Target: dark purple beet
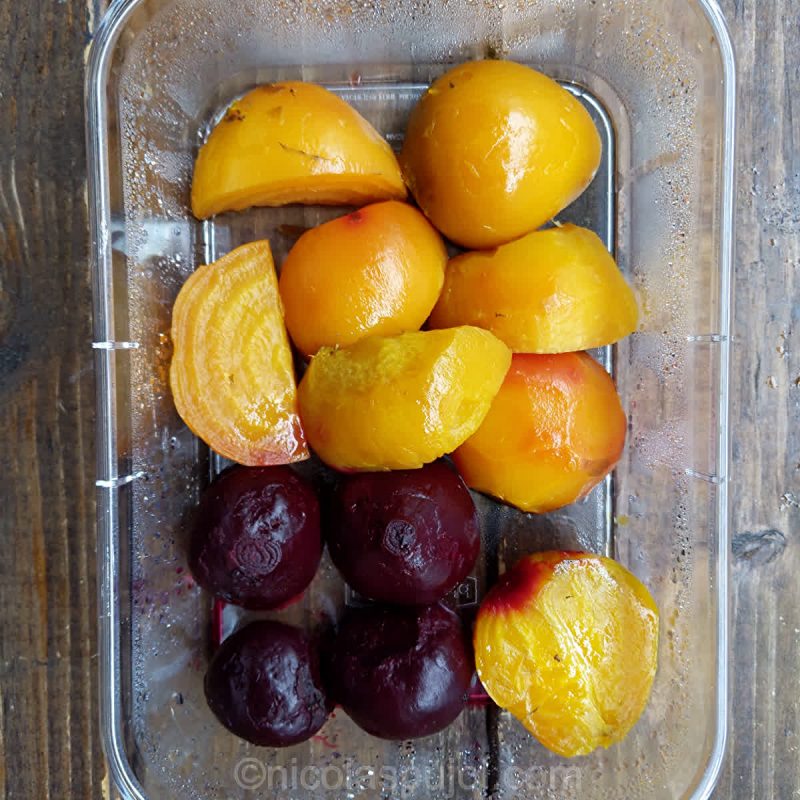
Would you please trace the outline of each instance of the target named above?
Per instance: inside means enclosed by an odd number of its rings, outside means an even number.
[[[286,466],[254,467],[236,466],[222,473],[206,490],[201,499],[189,547],[189,565],[198,584],[226,601],[252,609],[271,609],[281,607],[302,593],[314,576],[320,561],[322,550],[319,504],[315,492],[305,480]]]
[[[474,669],[472,650],[460,620],[452,611],[440,605],[420,608],[372,607],[351,610],[345,615],[326,661],[326,677],[333,700],[339,703],[355,722],[368,733],[384,739],[399,740],[428,736],[441,730],[454,721],[466,704]]]
[[[275,747],[289,746],[307,740],[322,727],[332,707],[326,698],[320,675],[319,655],[316,648],[302,631],[291,626],[272,621],[256,621],[237,631],[223,642],[214,656],[205,677],[205,693],[209,707],[222,724],[236,735],[254,744]]]
[[[462,480],[446,463],[439,461],[415,470],[354,474],[342,478],[330,505],[330,514],[325,527],[331,557],[347,582],[358,592],[373,599],[389,603],[419,605],[434,603],[442,598],[470,573],[479,554],[480,537],[477,513],[469,492]]]

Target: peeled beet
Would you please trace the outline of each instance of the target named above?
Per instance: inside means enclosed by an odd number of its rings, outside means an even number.
[[[282,606],[302,593],[314,576],[320,561],[322,550],[319,504],[311,485],[286,466],[249,467],[236,466],[222,473],[207,489],[201,499],[189,548],[189,566],[199,585],[229,602],[252,609],[274,609]]]
[[[441,604],[422,608],[370,607],[351,610],[345,615],[326,661],[326,676],[332,699],[340,704],[356,724],[372,735],[385,739],[400,740],[427,736],[442,730],[454,721],[465,706],[474,670],[472,650],[459,618]]]
[[[387,603],[417,605],[426,605],[440,600],[470,573],[479,554],[480,536],[477,513],[468,490],[460,477],[443,462],[439,461],[414,470],[353,474],[342,478],[331,504],[329,517],[326,521],[326,533],[331,557],[349,585],[364,596]]]
[[[273,621],[257,621],[249,624],[223,641],[213,658],[205,677],[205,693],[209,707],[222,724],[236,735],[254,744],[275,747],[289,746],[307,740],[322,727],[331,709],[322,685],[318,651],[306,635],[297,628]]]

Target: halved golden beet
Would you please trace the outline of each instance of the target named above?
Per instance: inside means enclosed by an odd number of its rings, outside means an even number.
[[[390,201],[370,205],[311,229],[300,237],[282,264],[279,284],[288,329],[295,346],[306,355],[313,355],[323,346],[346,346],[370,335],[392,335],[419,329],[428,317],[442,287],[447,254],[442,238],[422,213],[407,203]]]
[[[469,252],[454,258],[448,263],[443,290],[431,316],[430,325],[435,328],[466,324],[478,326],[491,331],[515,352],[542,353],[565,353],[608,345],[630,334],[637,325],[637,306],[633,292],[598,236],[585,228],[569,224],[535,232],[493,250]]]
[[[322,348],[311,361],[298,390],[301,417],[310,446],[329,465],[342,470],[381,470],[418,468],[455,449],[478,428],[502,382],[511,360],[509,349],[490,332],[465,326],[446,330],[409,332],[390,337],[369,337],[343,349]]]
[[[455,464],[469,487],[490,494],[528,512],[540,513],[553,510],[583,497],[610,472],[620,457],[625,440],[626,418],[613,382],[607,372],[587,354],[582,352],[551,355],[515,354],[503,384],[478,430],[453,455]]]
[[[296,388],[291,350],[284,324],[273,259],[268,241],[257,241],[239,247],[212,264],[199,267],[183,285],[173,308],[172,335],[174,351],[170,371],[170,382],[177,411],[192,431],[218,453],[243,465],[255,466],[288,463],[309,457],[297,409]]]
[[[191,192],[192,213],[201,220],[224,211],[242,210],[252,206],[277,206],[290,203],[359,205],[377,200],[406,198],[406,191],[397,161],[389,145],[359,113],[339,97],[315,84],[293,81],[261,85],[232,104],[200,150],[195,166]]]
[[[544,746],[564,757],[582,755],[622,740],[636,722],[647,704],[657,666],[659,617],[656,604],[645,586],[631,573],[612,559],[586,553],[551,551],[529,555],[503,576],[480,606],[474,633],[477,672],[487,692],[498,705],[512,713]]]
[[[484,249],[506,243],[541,226],[577,198],[592,181],[601,159],[601,141],[591,117],[580,101],[552,79],[524,65],[504,60],[485,60],[459,64],[437,79],[421,98],[411,113],[400,160],[407,183],[419,206],[444,235],[465,248]]]

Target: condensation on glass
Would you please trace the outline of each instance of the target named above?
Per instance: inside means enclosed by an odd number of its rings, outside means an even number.
[[[111,771],[124,798],[493,798],[700,798],[710,794],[724,750],[727,685],[727,431],[734,87],[733,55],[724,22],[713,0],[573,0],[308,3],[297,0],[133,0],[112,5],[92,47],[86,87],[94,265],[94,326],[98,395],[97,465],[100,593],[101,724]],[[194,154],[213,121],[232,99],[258,83],[287,78],[320,82],[342,94],[397,147],[409,109],[425,86],[453,63],[478,57],[508,57],[537,67],[559,80],[588,106],[604,138],[604,163],[590,191],[558,218],[593,227],[606,241],[638,293],[643,314],[639,332],[613,348],[595,353],[615,375],[630,420],[626,450],[614,476],[580,504],[543,516],[523,515],[479,497],[485,554],[474,574],[451,600],[468,615],[494,577],[523,553],[544,548],[583,548],[613,554],[650,586],[662,613],[659,669],[650,704],[628,739],[609,750],[566,762],[543,749],[512,718],[489,705],[473,704],[445,733],[416,742],[388,743],[367,736],[339,711],[313,741],[283,751],[252,747],[225,732],[207,710],[201,688],[211,628],[210,599],[194,586],[185,566],[185,518],[220,462],[183,425],[173,408],[168,385],[170,309],[181,284],[196,267],[253,238],[269,237],[279,264],[299,229],[340,214],[342,209],[288,207],[227,214],[201,224],[189,215],[187,199]],[[313,630],[324,626],[357,598],[349,595],[327,558],[304,600],[279,616]],[[228,608],[225,626],[239,624],[239,614]]]

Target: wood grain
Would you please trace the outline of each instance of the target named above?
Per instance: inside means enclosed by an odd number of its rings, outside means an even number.
[[[733,725],[729,735],[728,755],[716,797],[792,799],[800,794],[800,586],[800,394],[800,100],[800,4],[795,0],[728,0],[723,4],[738,54],[740,94],[738,127],[737,265],[735,285],[735,342],[732,381],[732,451],[733,615],[731,660]]]
[[[0,790],[6,798],[86,798],[100,795],[104,771],[96,722],[95,563],[93,425],[94,390],[92,372],[82,96],[84,49],[89,39],[87,2],[33,2],[0,2],[0,198],[0,514],[0,692],[2,696]]]
[[[0,217],[0,673],[0,797],[54,799],[100,797],[108,793],[97,728],[96,685],[93,393],[82,101],[84,52],[102,4],[77,0],[0,0]],[[732,722],[728,756],[715,797],[787,799],[800,794],[800,543],[800,100],[800,4],[795,0],[722,0],[738,52],[740,81],[735,342],[733,382],[733,535]]]

